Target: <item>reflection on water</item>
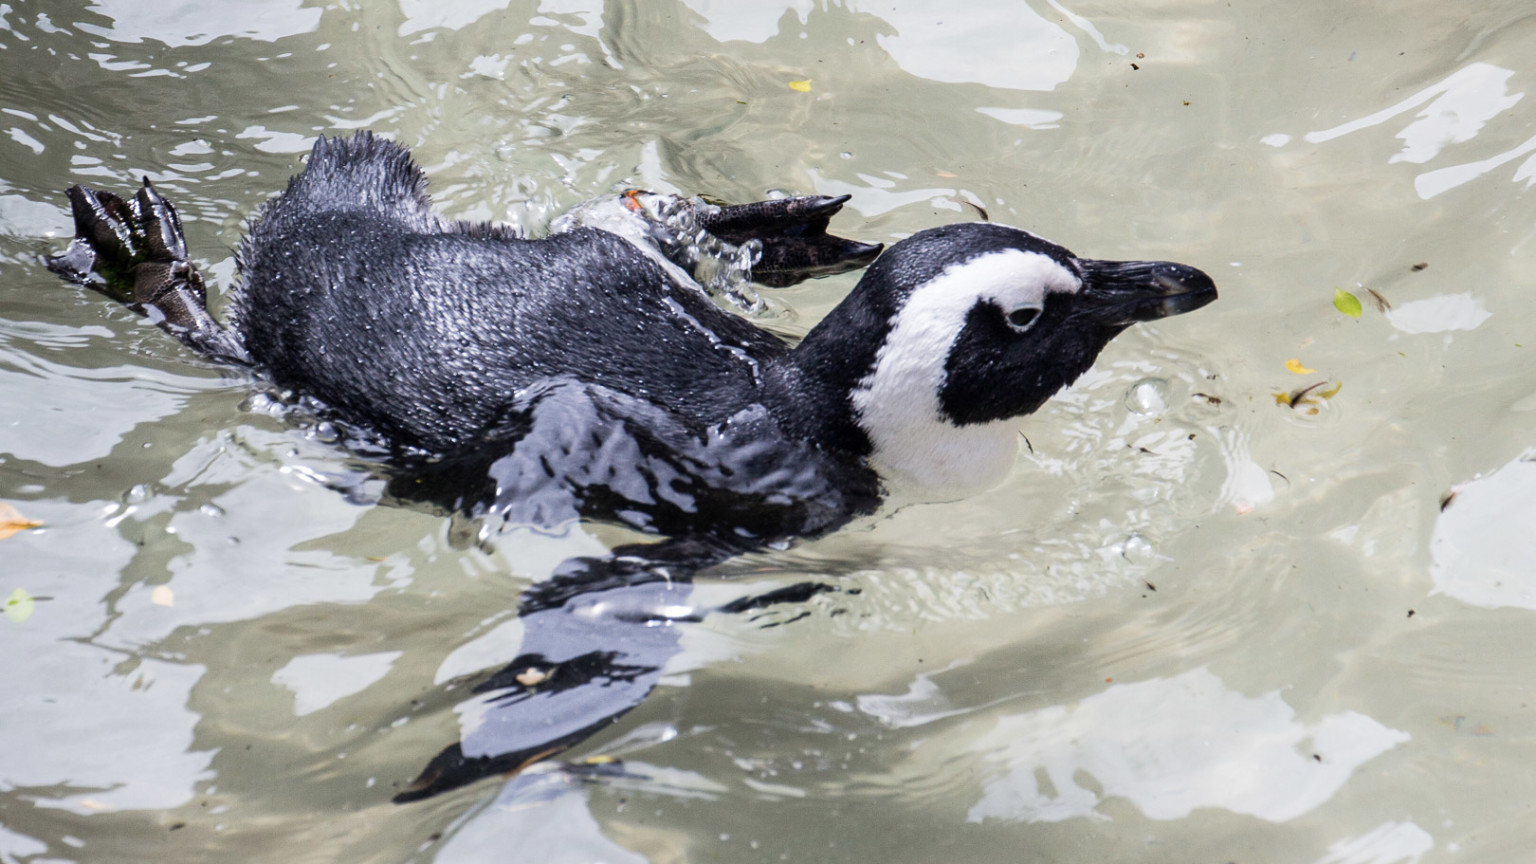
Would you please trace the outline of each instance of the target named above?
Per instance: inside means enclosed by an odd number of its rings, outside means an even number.
[[[1469,293],[1459,293],[1452,295],[1441,295],[1408,302],[1389,310],[1386,316],[1389,322],[1399,331],[1409,334],[1436,333],[1475,329],[1491,316],[1481,300]]]
[[[272,675],[271,682],[287,687],[294,695],[294,714],[301,717],[332,705],[338,700],[365,690],[385,677],[402,652],[397,651],[348,657],[332,653],[297,656]]]
[[[1317,860],[1314,864],[1417,864],[1435,845],[1432,836],[1414,823],[1388,822],[1360,836],[1342,839],[1330,845],[1327,854]]]
[[[47,526],[0,541],[0,598],[21,586],[39,600],[25,624],[1,618],[0,860],[667,861],[1309,861],[1315,864],[1524,863],[1536,832],[1519,808],[1536,796],[1528,698],[1534,678],[1531,413],[1536,151],[1529,120],[1536,27],[1519,3],[1338,7],[1040,2],[935,3],[520,0],[135,4],[124,0],[0,3],[0,497]],[[315,434],[241,408],[245,385],[194,364],[159,332],[57,283],[36,263],[69,224],[57,192],[83,177],[121,186],[148,172],[175,192],[216,291],[227,286],[242,221],[292,173],[314,136],[363,125],[416,145],[454,217],[504,218],[538,231],[552,214],[621,183],[745,200],[773,192],[852,194],[850,234],[881,240],[986,212],[1092,253],[1187,259],[1217,271],[1226,297],[1206,318],[1133,333],[1074,391],[1031,419],[1015,475],[971,501],[901,508],[817,543],[734,562],[681,603],[705,610],[811,579],[845,589],[767,610],[674,622],[676,646],[647,702],[557,766],[406,807],[386,803],[460,728],[464,688],[529,648],[513,599],[564,561],[635,539],[603,525],[475,540],[473,530],[419,511],[358,505],[310,480],[355,468]],[[771,295],[773,327],[800,334],[848,289],[836,278]],[[1300,386],[1289,357],[1346,384],[1327,411],[1312,418],[1275,406],[1272,394]],[[1329,299],[1360,281],[1391,304],[1346,320]]]
[[[849,10],[877,16],[883,24],[876,43],[906,72],[927,80],[951,83],[975,83],[1004,89],[1049,91],[1071,78],[1078,64],[1080,51],[1077,38],[1027,5],[978,5],[962,11],[940,0],[921,0],[898,4],[850,3]],[[785,15],[792,13],[803,28],[816,5],[808,0],[778,0],[747,5],[707,0],[685,0],[688,6],[704,18],[706,32],[721,42],[740,40],[761,43],[781,34]],[[1051,10],[1093,39],[1099,50],[1124,55],[1129,50],[1123,45],[1109,43],[1092,23],[1052,1]]]
[[[1435,591],[1474,606],[1486,608],[1513,607],[1536,610],[1536,532],[1532,531],[1531,515],[1536,512],[1536,451],[1530,451],[1487,475],[1454,487],[1436,524],[1431,543],[1432,569]]]
[[[1523,92],[1509,92],[1509,82],[1516,72],[1480,61],[1466,65],[1448,77],[1391,106],[1361,118],[1327,129],[1305,133],[1303,140],[1313,145],[1328,142],[1346,135],[1385,124],[1420,107],[1415,119],[1394,135],[1404,143],[1400,151],[1388,158],[1388,163],[1428,164],[1447,149],[1473,140],[1487,124],[1504,114],[1506,120],[1519,115],[1509,111],[1525,97]],[[1428,200],[1536,151],[1536,135],[1501,153],[1428,171],[1415,176],[1414,187],[1420,198]],[[1511,179],[1529,185],[1536,181],[1536,156],[1520,165]],[[1261,139],[1270,146],[1283,147],[1291,140],[1285,133],[1274,133]],[[1469,148],[1459,148],[1456,153],[1466,153]]]
[[[68,367],[40,356],[15,355],[0,359],[0,418],[0,448],[18,458],[60,468],[91,459],[107,457],[133,427],[169,416],[184,407],[185,399],[175,391],[179,382],[165,375],[159,383],[141,369],[119,368],[80,369]],[[25,419],[44,416],[57,425],[57,433],[44,437],[33,435]],[[20,368],[8,368],[10,359]]]
[[[1507,85],[1513,71],[1482,63],[1472,63],[1444,80],[1388,108],[1363,118],[1326,130],[1307,133],[1304,137],[1308,143],[1321,143],[1363,129],[1382,124],[1414,109],[1424,106],[1417,119],[1395,135],[1404,142],[1403,149],[1387,161],[1392,162],[1426,163],[1438,155],[1446,146],[1471,140],[1482,129],[1486,122],[1519,102],[1523,94],[1507,94]]]
[[[908,73],[927,80],[955,83],[977,83],[996,88],[1026,90],[1051,90],[1071,77],[1080,58],[1077,40],[1027,6],[977,6],[963,14],[943,0],[926,0],[877,9],[879,14],[895,31],[878,37],[879,45]]]
[[[600,861],[621,864],[645,864],[652,859],[624,847],[605,836],[589,808],[579,779],[559,772],[534,772],[522,775],[506,785],[493,800],[466,816],[434,858],[440,861],[495,861],[506,856],[509,836],[515,836],[518,852],[529,860],[559,864]]]
[[[239,484],[222,490],[221,475],[249,467],[248,454],[221,441],[189,454],[185,464],[193,486],[214,490],[205,504],[171,514],[163,530],[184,550],[164,563],[167,584],[176,593],[174,606],[156,603],[151,584],[128,586],[115,600],[116,613],[105,635],[123,645],[156,644],[182,628],[249,620],[297,605],[323,603],[363,603],[387,586],[381,574],[397,580],[406,575],[379,563],[361,561],[315,545],[318,540],[343,534],[355,526],[363,511],[327,489],[317,487],[285,472],[260,472],[242,477]],[[140,520],[147,516],[135,506],[116,517]],[[246,514],[262,512],[260,520],[231,519],[228,514]],[[267,502],[283,500],[283,507],[273,509]]]
[[[5,731],[4,780],[8,787],[34,790],[29,799],[37,807],[62,809],[84,815],[122,810],[161,810],[178,808],[192,800],[197,784],[213,780],[211,748],[197,746],[193,729],[200,718],[188,707],[191,690],[206,671],[204,666],[170,658],[141,657],[116,640],[98,640],[99,598],[114,593],[119,575],[133,559],[135,548],[100,518],[83,520],[68,507],[37,503],[28,505],[29,516],[60,528],[36,534],[26,544],[7,544],[3,568],[9,584],[24,574],[28,591],[43,599],[25,626],[0,627],[0,650],[12,661],[0,665],[0,686],[13,695],[1,716]]]
[[[1056,821],[1094,814],[1103,797],[1126,797],[1151,819],[1181,819],[1201,807],[1217,807],[1275,822],[1289,821],[1326,803],[1363,763],[1408,740],[1410,736],[1356,712],[1327,715],[1314,724],[1300,724],[1277,690],[1252,699],[1232,690],[1203,667],[1173,678],[1113,685],[1071,707],[1061,706],[998,720],[995,728],[979,737],[971,749],[1003,772],[988,781],[980,799],[968,812],[972,822],[994,818],[1027,821]],[[1086,775],[1099,792],[1080,786],[1079,774]],[[983,777],[997,769],[982,767]]]
[[[132,0],[94,0],[88,11],[111,19],[111,25],[103,27],[88,20],[71,22],[83,32],[101,36],[117,42],[137,43],[152,40],[170,45],[200,46],[228,36],[273,43],[285,37],[312,32],[318,28],[322,14],[319,9],[305,8],[302,0],[250,0],[237,4],[222,3],[217,0],[181,0],[174,4],[147,7]]]

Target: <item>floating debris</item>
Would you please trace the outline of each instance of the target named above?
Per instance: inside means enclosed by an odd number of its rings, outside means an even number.
[[[549,672],[534,667],[530,667],[514,677],[516,681],[526,687],[531,687],[546,681],[549,677]]]
[[[981,205],[964,198],[958,198],[958,203],[963,206],[968,206],[974,209],[980,217],[982,221],[990,221],[990,217],[987,210]]]
[[[1342,313],[1350,317],[1359,318],[1363,310],[1362,304],[1356,296],[1342,289],[1336,289],[1332,305]]]
[[[5,604],[5,616],[13,622],[19,624],[23,623],[29,619],[35,610],[35,600],[25,589],[18,587],[11,594]]]
[[[1342,381],[1327,389],[1321,389],[1327,387],[1328,381],[1318,382],[1287,392],[1273,394],[1277,404],[1315,416],[1325,402],[1332,399],[1342,389]]]
[[[29,519],[21,514],[13,505],[0,501],[0,540],[6,539],[22,531],[42,527],[42,522]]]

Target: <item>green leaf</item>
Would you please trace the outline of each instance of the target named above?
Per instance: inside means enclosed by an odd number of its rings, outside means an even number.
[[[5,604],[5,616],[17,624],[23,623],[30,618],[34,611],[35,602],[31,595],[23,589],[18,587],[11,594]]]
[[[1342,313],[1353,318],[1359,318],[1362,313],[1362,304],[1356,296],[1342,289],[1336,289],[1333,301],[1333,305]]]

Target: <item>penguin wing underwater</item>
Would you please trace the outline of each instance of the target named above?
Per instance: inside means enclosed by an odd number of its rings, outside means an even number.
[[[364,133],[318,141],[304,170],[253,219],[238,254],[240,281],[229,302],[228,328],[209,313],[202,279],[191,264],[176,209],[147,181],[132,199],[78,186],[68,190],[78,236],[50,268],[116,298],[208,357],[236,364],[323,405],[329,416],[385,445],[389,495],[472,515],[547,526],[578,517],[616,520],[666,538],[568,562],[522,597],[523,654],[474,689],[477,721],[396,798],[422,798],[556,754],[614,721],[643,700],[678,644],[675,623],[706,613],[688,606],[688,578],[707,566],[774,541],[825,533],[876,507],[890,484],[952,495],[997,480],[1016,457],[1016,422],[1083,373],[1110,339],[1133,324],[1192,311],[1216,299],[1215,285],[1203,272],[1177,263],[1086,260],[1027,231],[991,223],[957,223],[919,232],[885,249],[827,234],[828,221],[847,198],[793,198],[728,208],[637,192],[598,200],[534,241],[497,226],[445,222],[430,208],[423,175],[402,146]],[[771,286],[870,265],[849,296],[794,346],[719,306],[704,290],[710,273],[746,256],[758,281]]]

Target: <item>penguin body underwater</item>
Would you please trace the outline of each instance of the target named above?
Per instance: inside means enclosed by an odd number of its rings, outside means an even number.
[[[77,185],[69,190],[78,236],[51,269],[117,297],[207,356],[254,368],[279,387],[317,400],[332,417],[384,443],[415,495],[459,511],[546,524],[582,515],[613,518],[662,534],[731,534],[757,541],[823,532],[877,505],[887,482],[958,492],[995,480],[1016,454],[1015,418],[1031,412],[1085,371],[1108,341],[1133,323],[1189,312],[1216,299],[1210,277],[1184,264],[1085,260],[1026,231],[993,223],[959,223],[921,231],[886,250],[825,233],[844,198],[793,198],[732,207],[636,192],[605,198],[556,223],[556,234],[529,241],[498,225],[445,222],[430,208],[424,175],[403,147],[367,133],[318,141],[304,170],[253,219],[238,254],[240,284],[231,296],[227,329],[209,313],[201,277],[189,262],[176,209],[148,183],[130,200]],[[711,255],[744,257],[757,281],[774,286],[872,264],[847,298],[794,346],[715,303],[696,279]]]

